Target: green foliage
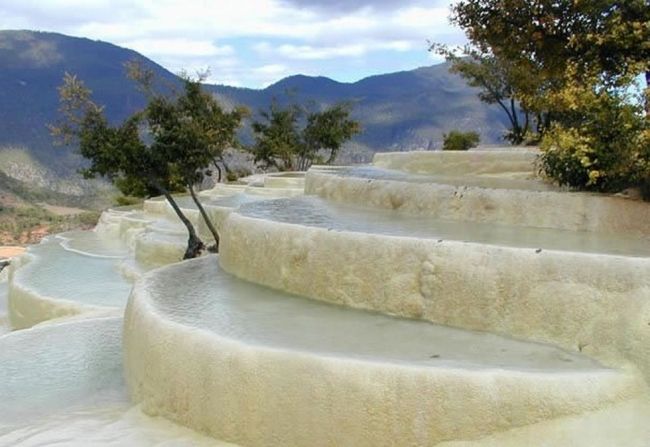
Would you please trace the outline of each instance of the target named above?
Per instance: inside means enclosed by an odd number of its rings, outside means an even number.
[[[638,182],[642,198],[647,201],[650,201],[650,125],[646,120],[646,125],[645,129],[641,134],[641,144],[640,153],[637,161],[638,169]],[[645,119],[648,119],[647,115]]]
[[[115,198],[115,204],[119,206],[131,206],[136,205],[142,203],[142,199],[139,197],[120,195],[116,197]]]
[[[226,174],[226,180],[229,182],[234,182],[238,180],[240,178],[248,176],[252,174],[252,173],[249,169],[245,168],[236,168],[238,169],[233,169],[229,170]]]
[[[84,227],[91,227],[97,224],[101,213],[97,211],[87,211],[89,212],[84,212],[72,217],[72,220],[79,222],[80,225]]]
[[[360,124],[350,118],[350,106],[344,103],[336,104],[321,111],[307,113],[297,105],[282,107],[275,101],[271,105],[270,110],[261,112],[262,121],[256,121],[252,125],[256,141],[251,150],[254,154],[254,162],[263,164],[267,168],[272,166],[280,170],[307,170],[315,160],[322,160],[322,152],[328,153],[326,163],[331,164],[335,159],[342,145],[360,131]],[[305,126],[300,126],[301,118],[306,115]]]
[[[600,91],[576,85],[572,88],[562,90],[554,100],[564,104],[563,122],[554,124],[542,141],[541,169],[545,174],[560,184],[576,188],[604,192],[614,192],[640,184],[649,171],[650,155],[648,134],[650,128],[638,105],[625,101],[621,97],[604,90]]]
[[[480,140],[479,133],[472,131],[468,132],[464,132],[453,130],[448,133],[444,134],[443,150],[448,151],[465,151],[477,146]]]
[[[252,149],[255,163],[261,163],[266,169],[272,166],[280,170],[294,170],[294,156],[305,151],[298,128],[298,121],[300,114],[300,109],[296,106],[281,107],[275,100],[271,105],[269,111],[261,111],[260,114],[263,121],[254,121],[252,127],[255,134],[255,143]]]
[[[650,10],[646,0],[628,0],[624,1],[598,0],[581,1],[571,0],[462,0],[453,6],[452,21],[464,29],[469,39],[475,46],[534,74],[538,74],[548,82],[562,77],[567,63],[577,64],[579,74],[600,73],[611,81],[633,76],[650,68],[650,26]]]
[[[479,53],[493,56],[511,75],[514,98],[527,110],[535,115],[539,132],[544,133],[554,122],[561,121],[562,110],[549,97],[549,93],[560,91],[572,80],[589,83],[597,79],[597,83],[611,89],[624,88],[639,74],[650,69],[650,10],[646,0],[631,0],[623,2],[614,2],[606,0],[577,1],[573,0],[462,0],[453,6],[452,22],[463,28],[472,45]]]
[[[200,80],[184,79],[182,94],[171,97],[156,94],[149,90],[151,79],[143,69],[135,72],[144,89],[149,92],[149,101],[144,110],[129,117],[119,125],[110,125],[102,109],[92,101],[90,91],[74,76],[67,74],[60,89],[62,123],[52,127],[53,134],[65,143],[78,141],[80,154],[89,161],[89,166],[81,171],[87,177],[101,176],[110,179],[124,195],[143,197],[158,194],[164,195],[188,230],[189,238],[185,258],[196,256],[203,247],[192,224],[175,202],[170,193],[188,188],[194,199],[193,185],[202,181],[212,163],[221,156],[224,149],[234,143],[236,131],[246,113],[245,109],[236,109],[225,113],[214,97],[202,90]],[[201,204],[196,200],[200,211],[204,214]],[[215,239],[218,244],[218,236],[214,230]]]
[[[644,72],[650,79],[650,9],[647,0],[631,0],[620,2],[605,0],[578,1],[574,0],[462,0],[453,6],[453,21],[464,29],[472,45],[482,54],[488,54],[505,63],[508,71],[526,75],[518,79],[513,77],[513,97],[534,114],[542,140],[542,172],[560,184],[582,189],[608,192],[617,191],[629,186],[641,186],[645,192],[650,175],[650,154],[648,132],[648,118],[643,116],[643,110],[623,93],[629,89],[635,77]],[[646,90],[646,107],[650,107],[650,99]]]
[[[164,96],[152,96],[144,110],[131,116],[118,126],[109,124],[102,108],[92,102],[90,91],[74,76],[66,74],[60,91],[62,123],[51,127],[53,135],[66,143],[77,140],[80,154],[91,162],[82,172],[88,178],[99,176],[109,178],[123,194],[140,197],[177,191],[201,181],[207,167],[228,147],[234,144],[236,132],[246,112],[243,108],[225,113],[211,94],[202,91],[199,81],[185,79],[183,94],[171,98]]]
[[[350,108],[349,104],[341,103],[330,107],[320,112],[310,113],[307,118],[307,124],[303,130],[303,137],[305,150],[305,154],[300,154],[302,165],[299,169],[303,170],[307,168],[306,161],[310,164],[317,158],[320,151],[330,152],[327,156],[326,164],[331,164],[335,159],[343,143],[349,140],[355,135],[361,131],[360,124],[349,118],[350,114]]]
[[[434,44],[428,49],[445,57],[447,61],[451,63],[450,71],[461,75],[471,87],[481,89],[478,95],[482,102],[489,104],[497,104],[506,114],[510,127],[504,138],[513,144],[521,144],[531,137],[530,126],[530,111],[522,107],[516,100],[516,92],[518,87],[524,81],[529,84],[530,80],[525,74],[518,71],[516,67],[506,61],[498,59],[493,55],[481,52],[469,46],[465,46],[460,56],[450,49],[446,45]]]
[[[153,98],[146,108],[147,123],[153,139],[151,150],[158,154],[162,154],[170,166],[173,177],[187,187],[202,181],[206,174],[205,169],[209,167],[214,160],[221,158],[224,150],[235,145],[236,132],[247,113],[245,108],[237,108],[230,112],[225,112],[211,94],[203,91],[200,82],[185,79],[185,93],[174,100],[161,96]]]

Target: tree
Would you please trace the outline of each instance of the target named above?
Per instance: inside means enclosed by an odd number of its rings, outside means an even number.
[[[522,74],[517,72],[513,66],[509,65],[506,61],[498,60],[494,55],[482,53],[478,50],[469,46],[465,46],[460,55],[445,45],[433,44],[428,49],[443,56],[451,64],[450,71],[461,75],[469,85],[481,89],[478,95],[482,102],[489,104],[496,104],[506,113],[510,126],[508,132],[504,135],[505,139],[515,145],[524,143],[530,136],[530,111],[520,105],[516,99],[517,95],[516,89],[521,83]]]
[[[498,60],[507,61],[522,73],[528,73],[538,85],[535,94],[522,95],[521,102],[538,109],[549,105],[546,101],[536,102],[549,91],[561,89],[565,82],[568,64],[572,64],[577,69],[573,74],[577,79],[599,77],[602,83],[611,87],[624,87],[638,74],[645,72],[646,78],[650,78],[650,5],[647,0],[627,0],[623,1],[601,0],[578,1],[574,0],[462,0],[452,7],[452,21],[463,29],[473,46],[484,52],[493,54]]]
[[[360,131],[360,124],[350,118],[350,106],[344,103],[336,104],[321,111],[307,113],[304,109],[296,105],[280,106],[277,101],[273,101],[268,111],[260,111],[262,121],[254,121],[253,126],[256,140],[255,144],[251,149],[255,156],[255,162],[260,162],[267,168],[272,166],[279,170],[307,170],[313,162],[319,158],[322,152],[328,153],[325,163],[330,164],[334,161],[342,145]],[[305,125],[300,127],[302,118],[306,114]]]
[[[282,107],[274,99],[268,111],[260,111],[262,121],[253,121],[252,128],[255,134],[255,143],[252,149],[255,163],[260,163],[266,168],[273,167],[282,171],[294,169],[294,162],[295,156],[305,152],[298,127],[298,121],[300,114],[300,109],[294,105]]]
[[[313,112],[308,115],[307,120],[307,124],[303,131],[303,138],[306,149],[306,154],[300,158],[301,165],[299,169],[303,170],[309,167],[307,163],[311,164],[311,162],[317,155],[321,151],[328,151],[329,155],[325,162],[327,164],[331,164],[336,158],[343,143],[349,140],[355,135],[360,132],[360,124],[356,121],[350,119],[350,105],[346,103],[340,103],[332,106],[320,112]]]
[[[476,132],[464,132],[453,130],[446,134],[444,134],[443,150],[448,151],[465,151],[477,146],[480,140],[479,134]]]
[[[191,222],[184,214],[173,197],[172,193],[188,189],[215,238],[215,248],[218,249],[219,237],[196,196],[193,185],[201,180],[211,162],[225,144],[231,140],[241,118],[241,111],[223,112],[214,98],[201,90],[200,82],[187,79],[183,81],[184,92],[173,98],[162,96],[151,96],[145,109],[132,115],[119,125],[113,125],[108,122],[101,107],[92,101],[91,92],[76,76],[65,73],[63,85],[59,87],[61,123],[51,127],[53,135],[67,144],[77,143],[81,155],[89,161],[89,166],[81,171],[86,178],[101,176],[112,181],[124,194],[138,196],[163,195],[188,231],[188,241],[184,259],[196,257],[205,247]]]
[[[650,2],[643,0],[612,1],[608,0],[462,0],[452,7],[452,21],[463,28],[472,46],[482,53],[491,54],[499,61],[506,61],[509,70],[529,75],[529,82],[525,77],[515,82],[514,95],[524,108],[535,113],[542,132],[542,169],[552,180],[578,188],[610,192],[629,186],[650,184],[650,129],[650,88],[645,91],[646,114],[625,94],[639,74],[645,73],[646,80],[650,80]]]
[[[641,185],[650,178],[650,130],[648,119],[644,117],[641,105],[625,98],[626,92],[592,88],[596,81],[586,84],[573,79],[561,91],[550,93],[550,100],[563,110],[562,120],[554,123],[541,142],[542,153],[541,166],[543,172],[560,184],[582,189],[605,192],[619,191],[632,186]]]
[[[208,167],[213,164],[222,156],[224,149],[233,145],[237,130],[247,112],[242,108],[237,108],[230,112],[225,112],[220,106],[213,96],[203,91],[200,82],[184,79],[184,95],[171,99],[162,95],[152,98],[146,108],[146,117],[152,138],[151,150],[165,154],[171,165],[172,173],[184,186],[189,192],[214,239],[214,251],[218,251],[219,241],[218,233],[197,196],[194,185],[202,181]]]

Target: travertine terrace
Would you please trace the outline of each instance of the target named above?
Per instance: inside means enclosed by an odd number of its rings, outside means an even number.
[[[179,263],[186,242],[183,228],[163,199],[148,200],[142,209],[106,210],[94,232],[55,235],[14,260],[6,284],[8,321],[15,331],[0,336],[0,390],[5,397],[0,418],[0,444],[18,439],[57,439],[66,431],[41,414],[26,425],[23,417],[45,407],[76,427],[80,420],[73,410],[84,407],[91,416],[111,407],[111,418],[86,416],[99,428],[95,445],[108,445],[117,438],[132,445],[152,445],[171,438],[184,445],[299,446],[649,446],[650,434],[650,243],[650,204],[623,197],[566,192],[536,177],[536,153],[528,149],[457,152],[378,153],[372,166],[352,167],[315,166],[307,172],[255,176],[240,185],[221,185],[200,194],[221,235],[221,253]],[[206,239],[210,235],[188,197],[179,201]],[[42,355],[42,365],[24,358]]]

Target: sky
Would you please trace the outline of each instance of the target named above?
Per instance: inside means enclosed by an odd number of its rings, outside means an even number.
[[[40,0],[0,0],[0,29],[25,29],[57,32],[69,35],[106,41],[137,51],[173,72],[210,70],[209,82],[245,87],[262,88],[289,75],[298,74],[326,76],[341,82],[352,82],[371,75],[406,70],[441,62],[440,58],[428,52],[428,41],[459,45],[465,42],[462,31],[450,25],[448,20],[450,0],[376,0]]]

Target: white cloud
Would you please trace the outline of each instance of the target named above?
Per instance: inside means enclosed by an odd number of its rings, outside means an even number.
[[[363,56],[374,51],[382,51],[387,50],[401,52],[411,50],[414,46],[412,42],[406,41],[395,41],[391,42],[372,42],[333,46],[326,46],[322,47],[307,45],[282,44],[276,47],[266,42],[255,45],[254,48],[260,54],[268,57],[273,56],[280,56],[288,59],[305,60],[317,60],[358,57]]]
[[[211,79],[228,80],[245,85],[259,86],[269,82],[273,75],[278,77],[297,72],[318,72],[320,67],[316,63],[327,63],[329,73],[348,68],[353,61],[356,66],[366,66],[364,58],[385,54],[385,70],[404,68],[397,53],[421,52],[422,65],[430,60],[426,52],[426,40],[430,39],[452,44],[464,42],[463,34],[451,28],[447,21],[448,9],[439,6],[442,0],[368,1],[282,0],[130,0],[23,0],[4,4],[0,13],[0,29],[25,28],[60,32],[67,34],[104,40],[139,51],[172,71],[211,67],[215,73]],[[284,68],[273,72],[265,71],[271,66]]]
[[[260,74],[281,74],[286,72],[288,68],[286,66],[279,64],[271,64],[258,67],[253,70],[253,71]]]
[[[227,45],[219,46],[210,41],[204,40],[196,40],[184,38],[164,38],[160,39],[154,38],[140,39],[125,42],[124,46],[145,54],[161,56],[179,55],[180,54],[190,57],[201,56],[229,56],[235,53],[232,46]]]

